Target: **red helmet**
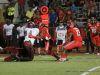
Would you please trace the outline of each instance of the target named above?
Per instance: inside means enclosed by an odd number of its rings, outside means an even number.
[[[71,21],[68,25],[69,29],[70,28],[74,27],[74,23],[72,22]]]
[[[91,17],[91,22],[93,25],[96,24],[96,18],[95,17]]]
[[[28,26],[29,28],[33,28],[34,24],[33,23],[29,23]]]

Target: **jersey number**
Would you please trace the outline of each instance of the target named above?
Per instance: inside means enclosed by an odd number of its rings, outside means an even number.
[[[6,32],[10,32],[10,28],[6,30],[8,31]]]
[[[77,32],[77,36],[81,36],[80,33],[80,32],[78,28],[74,28],[76,31]]]
[[[96,29],[92,29],[92,33],[96,33]]]
[[[77,36],[81,36],[80,33],[80,31],[78,30],[76,30],[77,34]]]
[[[28,35],[32,35],[32,30],[30,30],[28,34]]]

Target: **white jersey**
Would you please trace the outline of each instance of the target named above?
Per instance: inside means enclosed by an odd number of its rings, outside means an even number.
[[[65,34],[66,36],[67,31],[66,27],[62,26],[63,27],[57,26],[59,27],[56,27],[57,38],[58,40],[62,40],[65,39]]]
[[[7,36],[12,35],[12,31],[14,27],[14,24],[11,24],[9,25],[6,24],[3,26],[6,31],[6,34]]]
[[[31,44],[34,45],[35,39],[33,38],[29,38],[29,35],[37,36],[39,33],[39,29],[37,28],[27,28],[25,29],[26,33],[26,34],[24,42],[27,41],[31,41]]]
[[[25,26],[20,27],[19,25],[17,28],[17,30],[19,33],[19,37],[23,37],[24,35]]]

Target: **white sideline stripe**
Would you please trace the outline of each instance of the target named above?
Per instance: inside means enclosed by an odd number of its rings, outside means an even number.
[[[85,75],[98,68],[100,68],[100,66],[96,67],[95,67],[89,70],[88,71],[81,74],[79,75]]]
[[[44,58],[53,58],[51,57],[41,57]]]
[[[4,59],[5,58],[0,58],[0,59]]]

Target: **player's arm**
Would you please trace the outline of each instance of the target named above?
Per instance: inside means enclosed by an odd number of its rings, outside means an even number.
[[[68,36],[67,41],[70,42],[71,41],[72,33],[69,33]]]

